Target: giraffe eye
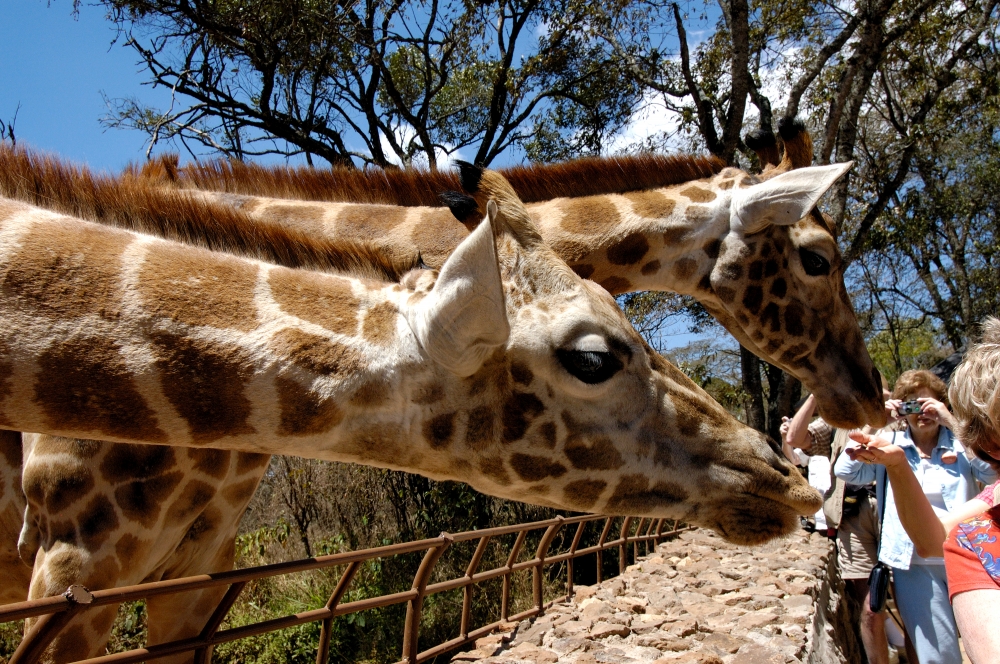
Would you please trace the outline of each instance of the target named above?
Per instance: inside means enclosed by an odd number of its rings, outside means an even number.
[[[800,249],[800,256],[804,270],[809,276],[820,276],[827,275],[830,269],[830,265],[826,258],[819,254],[805,249]]]
[[[598,384],[606,381],[622,369],[622,363],[616,356],[609,352],[556,349],[556,355],[563,367],[571,374],[583,382],[589,384]]]

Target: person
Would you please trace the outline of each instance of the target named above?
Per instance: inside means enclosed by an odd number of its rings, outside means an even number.
[[[892,568],[896,602],[909,638],[921,664],[962,664],[957,628],[948,598],[944,560],[939,556],[921,556],[903,527],[885,465],[866,464],[864,456],[849,453],[840,456],[835,465],[835,475],[852,484],[875,482],[879,511],[884,507],[879,560]],[[914,480],[929,503],[942,513],[954,511],[976,495],[978,489],[975,480],[992,483],[998,478],[991,466],[974,455],[970,458],[952,432],[956,424],[946,405],[946,388],[942,380],[927,370],[905,371],[897,382],[892,399],[886,404],[897,413],[904,412],[903,404],[918,403],[918,412],[905,414],[906,428],[900,432],[893,432],[891,443],[902,451],[897,461],[905,461],[912,471]],[[866,434],[856,433],[851,438],[867,440]]]
[[[1000,572],[997,568],[1000,551],[1000,482],[995,482],[974,498],[946,514],[938,512],[925,495],[903,449],[884,439],[856,435],[857,444],[846,453],[859,462],[884,465],[891,486],[899,517],[918,554],[926,557],[943,555],[947,573],[948,589],[956,620],[967,654],[975,664],[1000,662],[1000,613],[994,609],[1000,602]],[[953,376],[949,396],[954,408],[958,432],[966,447],[996,470],[1000,470],[1000,320],[988,317],[983,325],[982,341],[971,348]]]
[[[821,512],[826,528],[835,533],[838,552],[838,567],[849,594],[861,607],[859,630],[862,643],[869,664],[888,664],[889,654],[884,615],[870,610],[868,577],[875,562],[878,527],[874,501],[866,486],[850,485],[833,475],[827,460],[824,502]],[[782,431],[783,449],[801,450],[811,454],[820,454],[827,459],[836,460],[850,441],[847,430],[835,429],[820,417],[810,422],[815,410],[815,400],[810,396],[789,420],[783,422]],[[810,471],[814,470],[810,457]],[[811,471],[810,484],[814,482]],[[885,390],[886,399],[890,396]]]

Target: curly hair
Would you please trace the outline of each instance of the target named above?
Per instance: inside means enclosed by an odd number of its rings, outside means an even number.
[[[953,375],[949,394],[957,420],[960,440],[978,456],[996,468],[1000,468],[1000,462],[990,455],[1000,453],[1000,319],[989,317],[982,323],[982,336],[980,342],[970,347]]]
[[[892,395],[894,399],[906,400],[920,390],[926,388],[933,392],[936,399],[948,404],[947,386],[939,377],[927,370],[909,370],[900,375],[896,383]]]

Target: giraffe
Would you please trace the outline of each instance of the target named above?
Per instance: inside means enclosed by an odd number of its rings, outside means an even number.
[[[415,269],[395,280],[368,273],[337,276],[286,268],[73,219],[8,200],[0,208],[0,377],[0,427],[80,437],[92,435],[122,443],[155,443],[176,456],[178,447],[288,453],[410,470],[441,479],[460,479],[487,493],[569,509],[677,517],[712,527],[735,541],[753,543],[794,529],[798,514],[812,512],[820,500],[763,435],[742,425],[641,340],[607,293],[572,272],[543,242],[518,199],[498,174],[486,171],[481,178],[496,193],[485,220],[460,244],[439,271]],[[66,522],[41,524],[41,530],[73,530],[77,542],[105,531],[101,526],[119,518],[114,506],[99,496]],[[120,572],[122,555],[141,560],[152,543],[127,533],[92,568]],[[181,491],[194,504],[199,481],[170,472],[172,456],[153,461],[161,491]],[[80,557],[61,552],[45,574],[75,576]],[[90,473],[134,473],[136,469],[104,461]],[[39,554],[37,562],[57,555],[43,549]]]

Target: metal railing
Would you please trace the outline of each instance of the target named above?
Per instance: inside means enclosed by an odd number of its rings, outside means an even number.
[[[0,606],[0,623],[40,616],[9,660],[11,664],[33,664],[71,619],[94,608],[212,587],[229,586],[199,635],[191,637],[84,660],[92,664],[126,663],[149,661],[172,654],[194,651],[196,664],[210,662],[211,646],[312,622],[322,621],[316,663],[327,664],[334,619],[339,616],[406,603],[401,663],[417,664],[470,643],[507,623],[541,614],[547,607],[573,596],[574,561],[585,555],[596,554],[597,583],[603,580],[603,552],[618,548],[620,573],[625,571],[629,544],[636,560],[643,544],[647,552],[664,538],[686,529],[674,521],[669,531],[663,532],[668,520],[627,517],[588,516],[549,519],[548,520],[453,534],[443,533],[436,538],[244,569],[90,592],[82,586],[71,586],[63,595]],[[334,591],[323,607],[220,631],[229,611],[249,581],[286,574],[344,566]],[[362,563],[380,558],[417,552],[425,552],[409,590],[349,602],[341,603]],[[419,630],[424,599],[435,594],[459,589],[463,592],[460,635],[423,651],[418,651]],[[472,628],[473,589],[478,585],[498,577],[502,579],[500,620]],[[463,576],[429,584],[436,563],[454,543],[479,540]],[[515,573],[530,570],[532,577],[532,608],[510,615],[512,578]],[[517,534],[504,565],[484,572],[478,569],[489,543],[502,535]],[[544,567],[566,562],[566,593],[546,603],[544,596]],[[576,530],[567,551],[549,555],[549,549],[560,530],[575,524]],[[596,545],[579,548],[586,524],[603,520],[604,524]],[[518,562],[529,532],[543,530],[533,558]],[[614,522],[623,519],[618,538],[608,541]]]

